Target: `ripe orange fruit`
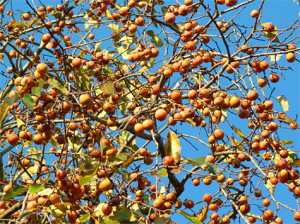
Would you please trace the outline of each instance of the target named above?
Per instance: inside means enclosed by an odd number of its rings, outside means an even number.
[[[19,137],[17,134],[13,133],[9,135],[7,139],[8,143],[12,145],[16,145],[18,143]]]
[[[80,58],[74,58],[72,61],[72,63],[73,67],[78,68],[82,65],[82,62]]]
[[[107,191],[111,189],[112,188],[112,184],[110,180],[107,178],[106,178],[102,180],[101,181],[98,188],[101,192]]]
[[[80,95],[79,99],[80,103],[84,106],[87,106],[91,104],[91,96],[88,94],[82,94],[84,95]]]
[[[166,22],[167,23],[171,24],[175,22],[176,18],[174,14],[173,13],[169,13],[169,12],[165,14],[164,18]]]
[[[171,156],[164,156],[163,160],[163,164],[166,166],[173,166],[175,161],[173,157]]]
[[[165,109],[158,109],[155,113],[155,118],[160,121],[162,121],[166,119],[167,117],[167,113]]]

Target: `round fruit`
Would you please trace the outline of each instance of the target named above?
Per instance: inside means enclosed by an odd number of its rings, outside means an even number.
[[[161,210],[164,208],[165,201],[161,198],[156,198],[153,202],[154,209],[155,208]]]
[[[216,141],[217,140],[222,140],[224,137],[224,131],[220,129],[216,129],[213,134]]]
[[[271,221],[273,219],[274,215],[274,214],[271,210],[267,209],[269,210],[264,211],[263,216],[263,218],[267,221]]]
[[[251,17],[253,18],[257,18],[259,14],[259,11],[257,10],[252,10],[251,13]]]
[[[60,200],[59,195],[55,193],[56,194],[51,194],[49,197],[49,199],[52,204],[56,204],[60,202]]]
[[[186,208],[191,209],[194,207],[194,202],[191,200],[185,200],[184,204]]]
[[[173,157],[171,156],[165,156],[163,159],[163,164],[166,166],[173,166],[175,161]]]
[[[265,24],[265,27],[264,27],[267,32],[273,32],[275,29],[275,27],[273,23],[269,22]]]
[[[167,117],[167,113],[165,109],[158,109],[155,113],[155,118],[160,121],[162,121],[166,119]]]
[[[91,96],[88,94],[82,94],[84,95],[80,95],[79,99],[80,103],[84,106],[87,106],[91,104]]]
[[[212,196],[211,195],[207,193],[207,195],[206,193],[203,197],[203,201],[207,202],[205,203],[210,203],[212,200]]]
[[[72,63],[73,67],[78,68],[82,65],[82,62],[80,58],[74,58],[72,61]]]
[[[286,58],[287,62],[291,63],[295,61],[295,54],[291,52],[290,52],[286,54]]]
[[[19,137],[17,134],[13,133],[9,135],[7,139],[8,143],[12,145],[16,145],[18,143]]]
[[[164,18],[166,22],[166,23],[173,24],[174,23],[176,18],[174,14],[172,13],[166,13],[164,17]]]
[[[107,178],[106,178],[102,180],[101,181],[99,185],[98,189],[103,192],[110,190],[112,188],[112,184],[110,180]]]

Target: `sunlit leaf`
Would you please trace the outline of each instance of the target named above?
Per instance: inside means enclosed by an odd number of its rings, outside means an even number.
[[[39,84],[36,88],[36,86],[32,87],[32,93],[36,96],[40,97],[41,95],[41,91],[43,84],[43,80],[41,79],[39,79]]]
[[[3,200],[7,200],[19,195],[26,191],[28,189],[27,187],[17,186],[16,186],[4,195]]]
[[[241,137],[245,137],[245,135],[241,132],[242,131],[234,126],[232,126],[232,127],[237,135]]]
[[[167,136],[166,139],[167,141],[165,147],[165,154],[173,157],[176,163],[180,161],[181,145],[179,140],[177,136],[174,132],[170,131]]]
[[[163,46],[163,42],[162,41],[157,35],[153,35],[151,42],[155,44],[156,47],[162,47]]]
[[[134,161],[135,155],[131,155],[131,156],[127,158],[127,160],[123,162],[122,167],[125,167],[126,168]]]
[[[128,222],[130,221],[133,214],[130,209],[129,209],[125,207],[120,207],[115,211],[113,213],[114,217],[119,221],[122,222]]]
[[[293,144],[293,141],[287,140],[284,140],[280,141],[281,145]]]
[[[223,109],[221,110],[222,116],[221,117],[221,121],[224,123],[227,117],[227,111]]]
[[[61,94],[68,94],[69,92],[66,87],[59,83],[58,82],[58,81],[53,78],[49,78],[48,81],[48,83],[58,90]]]
[[[201,167],[203,169],[208,169],[209,172],[215,175],[215,174],[219,174],[220,172],[220,171],[217,165],[216,165],[212,163],[210,163],[206,161],[206,157],[202,156],[203,157],[200,157],[192,159],[191,158],[187,159],[189,163],[190,164],[194,166]]]
[[[6,118],[9,113],[10,109],[8,104],[5,102],[1,105],[0,112],[0,129],[2,125],[2,123]]]
[[[87,222],[90,218],[91,217],[87,214],[82,214],[78,219],[79,222],[82,223]]]
[[[25,125],[25,124],[21,119],[17,118],[17,126],[19,130],[21,126]]]
[[[35,102],[31,96],[31,95],[26,93],[22,98],[22,100],[24,104],[29,110],[33,110],[34,106],[35,106]]]
[[[97,171],[97,168],[93,173],[88,175],[82,176],[81,176],[79,181],[80,185],[83,185],[87,183],[96,175]]]
[[[167,171],[164,167],[164,169],[161,169],[161,170],[157,172],[153,172],[150,174],[155,175],[162,177],[167,177],[168,175]]]
[[[45,189],[45,188],[44,184],[41,185],[37,184],[33,184],[29,186],[29,190],[32,195],[41,191]]]
[[[107,26],[115,33],[120,33],[121,31],[121,27],[119,25],[112,23]]]
[[[130,53],[131,55],[131,50],[129,46],[130,46],[129,44],[125,44],[120,47],[118,48],[117,49],[119,53],[122,57],[122,58],[126,60],[127,58],[128,60]]]
[[[107,9],[105,12],[105,15],[108,21],[112,21],[113,19],[112,15],[110,11],[110,10]]]
[[[54,11],[54,10],[49,14],[55,17],[56,18],[61,18],[61,13],[58,11]]]
[[[99,89],[104,93],[108,95],[112,95],[114,92],[114,85],[112,81],[109,81],[105,83],[101,85],[100,85]]]
[[[200,214],[198,215],[198,219],[201,223],[202,222],[207,218],[208,209],[208,206],[204,206],[199,212]]]
[[[186,218],[188,219],[193,223],[197,224],[201,224],[203,222],[201,222],[195,217],[183,211],[177,211],[178,213],[182,215]]]
[[[288,111],[289,109],[289,105],[287,99],[284,95],[279,95],[281,96],[276,97],[276,100],[280,103],[282,107],[284,112]]]

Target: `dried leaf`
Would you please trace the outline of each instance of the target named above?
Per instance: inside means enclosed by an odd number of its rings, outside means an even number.
[[[181,145],[179,140],[177,136],[174,132],[170,131],[167,136],[166,140],[167,140],[165,147],[165,154],[173,157],[176,163],[180,161]]]

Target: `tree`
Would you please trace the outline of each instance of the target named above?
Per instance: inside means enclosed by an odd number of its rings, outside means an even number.
[[[0,2],[1,23],[0,44],[1,74],[0,112],[1,157],[1,183],[0,220],[6,223],[185,223],[278,223],[300,221],[299,201],[300,193],[299,171],[300,160],[291,140],[298,128],[296,111],[288,112],[289,106],[286,96],[277,91],[284,73],[296,67],[298,63],[299,21],[292,21],[284,27],[278,27],[271,21],[264,21],[265,0],[255,2],[257,9],[252,7],[254,0],[174,1],[153,0],[149,1],[133,0],[66,0],[56,5],[44,5],[39,1],[25,1],[21,6],[12,1],[4,0]],[[293,200],[283,200],[283,194],[288,198]]]

